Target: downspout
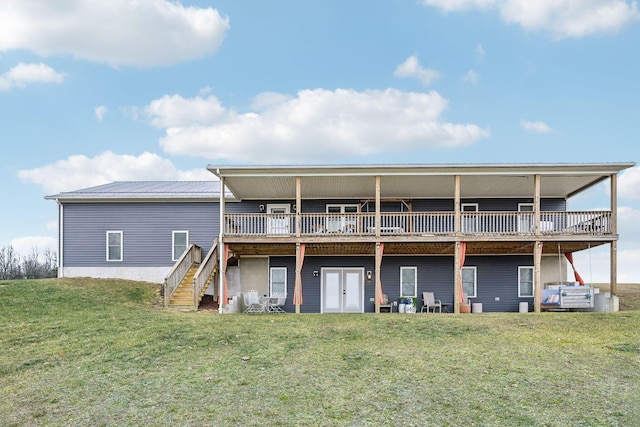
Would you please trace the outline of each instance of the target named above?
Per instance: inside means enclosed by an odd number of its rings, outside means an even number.
[[[218,240],[219,244],[218,251],[219,273],[218,308],[219,306],[218,313],[222,313],[224,293],[224,276],[226,273],[226,259],[224,247],[225,245],[223,240],[224,228],[225,198],[225,190],[224,177],[220,176],[220,170],[217,168],[217,174],[220,180],[219,219],[219,238]]]
[[[610,177],[610,193],[611,199],[610,203],[611,215],[611,229],[610,231],[613,237],[610,246],[610,292],[612,296],[617,295],[617,220],[617,174],[612,174]]]
[[[63,262],[63,251],[64,221],[64,209],[62,203],[58,200],[59,218],[58,219],[59,223],[58,230],[58,257],[57,264],[58,270],[57,274],[58,278],[64,277],[63,268],[64,263]]]

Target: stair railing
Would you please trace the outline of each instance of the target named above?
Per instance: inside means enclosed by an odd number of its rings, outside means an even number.
[[[205,257],[195,274],[193,280],[193,309],[197,311],[200,300],[200,296],[209,282],[210,279],[215,272],[218,264],[218,240],[216,239],[213,244],[213,245]]]
[[[168,273],[164,280],[163,289],[164,287],[164,301],[165,307],[168,307],[170,299],[182,280],[185,276],[193,264],[201,262],[202,250],[198,245],[191,244]]]

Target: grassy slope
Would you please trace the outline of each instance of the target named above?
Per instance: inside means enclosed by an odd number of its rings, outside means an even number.
[[[177,313],[156,308],[154,287],[133,282],[86,280],[0,281],[0,425],[341,425],[640,425],[640,312],[598,313],[574,313],[451,315],[213,315],[209,313]],[[640,292],[620,306],[640,309]]]

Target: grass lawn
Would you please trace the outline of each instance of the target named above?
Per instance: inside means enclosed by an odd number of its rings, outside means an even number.
[[[640,426],[640,286],[620,287],[622,310],[617,313],[523,313],[464,315],[402,314],[320,315],[218,315],[207,312],[181,313],[159,308],[155,286],[133,282],[86,279],[0,282],[0,426],[120,425],[215,426],[443,426]]]

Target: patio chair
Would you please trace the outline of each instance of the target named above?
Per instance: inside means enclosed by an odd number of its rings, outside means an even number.
[[[265,304],[261,302],[256,290],[251,290],[243,293],[245,308],[244,313],[264,313],[266,310]]]
[[[274,313],[286,313],[282,307],[286,302],[286,297],[287,297],[286,293],[273,293],[271,297],[269,298],[269,302],[268,311]]]
[[[420,312],[428,311],[426,312],[435,312],[436,307],[441,314],[442,311],[442,304],[441,300],[436,300],[433,292],[423,292],[423,305]]]

